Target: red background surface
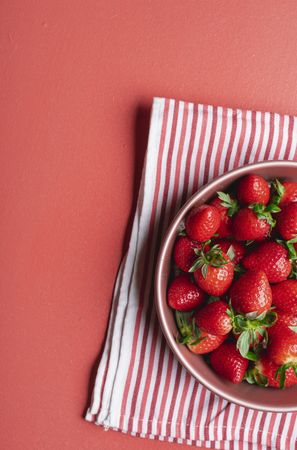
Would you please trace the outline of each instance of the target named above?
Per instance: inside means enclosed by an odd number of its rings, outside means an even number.
[[[107,432],[82,420],[90,392],[90,381],[98,362],[98,352],[103,343],[115,276],[126,244],[141,172],[147,137],[149,110],[153,96],[164,96],[220,105],[292,113],[297,113],[297,38],[297,1],[229,1],[130,0],[122,1],[74,0],[28,1],[2,0],[0,7],[1,69],[0,135],[1,143],[0,161],[1,311],[1,375],[0,429],[1,447],[7,450],[72,449],[142,449],[170,448],[174,445],[135,438],[111,431]]]

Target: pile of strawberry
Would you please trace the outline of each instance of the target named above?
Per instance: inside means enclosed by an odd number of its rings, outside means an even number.
[[[205,358],[218,374],[234,383],[240,383],[244,380],[264,386],[283,388],[297,384],[297,197],[297,183],[275,180],[269,183],[261,176],[251,174],[242,178],[230,193],[218,192],[216,197],[210,203],[193,208],[187,216],[175,243],[173,254],[174,265],[168,291],[168,305],[175,310],[175,317],[179,333],[178,340],[196,354],[206,354]]]

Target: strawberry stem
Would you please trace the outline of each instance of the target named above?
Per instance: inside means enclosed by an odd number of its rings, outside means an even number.
[[[271,184],[273,191],[274,189],[274,194],[272,197],[271,202],[277,205],[279,205],[280,202],[284,194],[285,190],[285,189],[282,183],[277,179],[275,179]]]
[[[175,311],[175,317],[180,336],[177,336],[177,341],[178,343],[195,345],[202,341],[205,337],[200,338],[200,331],[196,324],[193,310],[190,312]]]
[[[224,256],[220,247],[218,244],[214,245],[206,252],[205,251],[206,246],[210,245],[210,240],[202,244],[202,249],[194,249],[195,252],[198,257],[192,266],[189,270],[190,273],[194,272],[199,269],[201,269],[201,272],[204,278],[207,278],[208,268],[210,266],[217,268],[221,267],[229,262]]]
[[[266,347],[268,339],[268,334],[266,329],[272,326],[275,322],[277,318],[277,314],[270,310],[259,315],[255,312],[256,313],[249,313],[249,315],[233,314],[232,321],[233,332],[239,336],[237,342],[237,347],[241,355],[246,358],[250,349],[250,345],[256,352],[259,346],[259,334],[263,336],[263,340],[261,344],[262,347]]]
[[[237,201],[237,200],[231,198],[230,195],[220,191],[217,192],[218,197],[221,201],[221,205],[228,209],[227,215],[230,217],[232,217],[239,209],[239,205]]]
[[[272,203],[266,206],[262,204],[258,203],[256,203],[249,205],[248,208],[252,209],[259,219],[265,220],[269,224],[271,228],[274,228],[276,224],[276,220],[272,218],[272,213],[277,213],[281,211],[281,210],[277,205],[273,204]]]
[[[268,385],[268,378],[262,374],[260,372],[255,366],[247,371],[244,378],[248,383],[252,384],[256,384],[263,387],[267,387]]]

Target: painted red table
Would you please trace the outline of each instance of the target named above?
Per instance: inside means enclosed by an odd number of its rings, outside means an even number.
[[[115,275],[126,245],[141,172],[147,136],[150,104],[153,96],[173,97],[200,102],[290,113],[297,113],[297,48],[296,31],[297,5],[295,1],[227,2],[118,0],[112,1],[85,0],[44,2],[3,0],[0,7],[1,34],[0,171],[1,213],[0,217],[1,261],[1,414],[0,431],[2,447],[7,450],[78,449],[159,448],[160,443],[131,437],[111,431],[107,432],[82,420],[98,360],[98,351],[103,343]],[[163,443],[162,448],[172,448],[172,444]]]

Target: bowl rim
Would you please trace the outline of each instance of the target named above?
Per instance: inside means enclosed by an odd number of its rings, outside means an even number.
[[[178,227],[186,212],[191,209],[200,197],[203,196],[204,191],[209,190],[220,182],[228,183],[228,180],[233,180],[234,175],[243,176],[255,169],[260,169],[264,167],[268,167],[286,168],[291,167],[297,169],[297,162],[291,161],[264,161],[262,162],[248,164],[217,177],[210,182],[198,189],[185,203],[178,212],[167,229],[161,243],[158,255],[155,274],[155,290],[154,301],[160,325],[165,338],[174,355],[190,374],[208,389],[226,400],[236,404],[242,406],[257,410],[271,412],[292,412],[297,411],[297,407],[291,406],[286,407],[268,406],[262,404],[258,404],[254,401],[240,401],[237,397],[222,391],[211,383],[203,376],[196,372],[181,351],[165,318],[165,307],[167,304],[162,297],[162,275],[165,256]]]

